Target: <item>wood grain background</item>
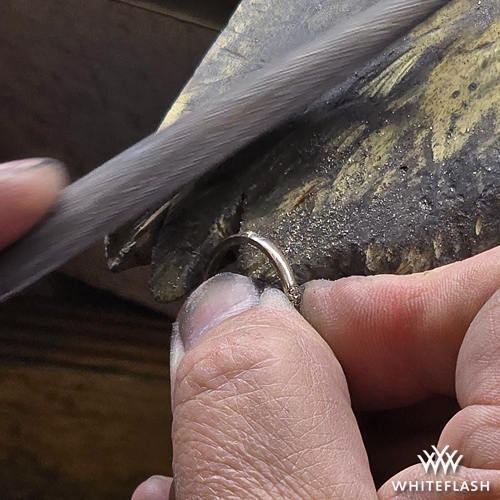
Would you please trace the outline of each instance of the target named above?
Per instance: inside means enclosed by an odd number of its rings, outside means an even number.
[[[168,358],[170,321],[156,313],[117,301],[90,288],[81,289],[75,282],[53,276],[30,292],[30,297],[16,298],[0,306],[0,500],[129,499],[134,487],[150,475],[170,472],[170,399]],[[52,156],[66,162],[75,179],[156,129],[170,105],[216,36],[218,31],[156,12],[109,0],[3,0],[0,5],[0,161],[32,156]],[[76,276],[94,275],[94,284],[112,290],[126,289],[128,298],[148,303],[146,273],[139,271],[122,278],[92,270],[97,259],[102,266],[105,258],[101,247],[71,263],[71,273]]]
[[[0,307],[0,498],[4,500],[25,499],[127,499],[137,485],[148,476],[158,473],[169,474],[171,458],[170,432],[171,416],[168,366],[170,323],[168,319],[129,307],[127,312],[123,306],[104,304],[104,298],[96,302],[58,300],[45,297],[14,298]]]

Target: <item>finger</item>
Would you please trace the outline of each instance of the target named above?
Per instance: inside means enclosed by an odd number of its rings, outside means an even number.
[[[0,248],[7,246],[35,225],[48,210],[55,201],[59,192],[67,182],[67,176],[61,164],[54,159],[33,159],[0,164]]]
[[[484,306],[472,323],[463,343],[458,359],[456,384],[458,400],[463,409],[450,421],[443,431],[440,441],[441,446],[448,444],[455,449],[459,449],[464,456],[462,463],[467,466],[482,469],[500,469],[500,302],[500,290]]]
[[[461,343],[470,324],[480,309],[500,286],[500,246],[467,260],[425,273],[406,276],[351,277],[334,282],[318,281],[308,284],[305,290],[302,308],[303,314],[333,349],[345,372],[354,405],[362,409],[376,409],[410,405],[436,394],[454,395],[456,362]]]
[[[177,368],[173,407],[174,479],[177,499],[241,498],[336,499],[376,499],[376,494],[362,441],[350,405],[349,396],[342,370],[328,346],[310,326],[292,307],[281,292],[267,291],[260,299],[253,285],[244,277],[226,274],[212,279],[192,295],[179,319],[176,352],[185,352]]]
[[[141,484],[135,491],[131,500],[175,500],[174,495],[171,495],[172,478],[161,476],[153,476]]]

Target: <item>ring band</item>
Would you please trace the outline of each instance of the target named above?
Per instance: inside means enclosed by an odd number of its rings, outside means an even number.
[[[249,244],[255,247],[264,253],[276,270],[282,285],[283,291],[292,304],[298,309],[302,298],[301,288],[297,283],[292,269],[281,250],[268,240],[253,232],[245,232],[233,235],[223,240],[215,249],[212,255],[206,272],[205,279],[210,277],[216,272],[222,257],[230,248],[243,244]]]

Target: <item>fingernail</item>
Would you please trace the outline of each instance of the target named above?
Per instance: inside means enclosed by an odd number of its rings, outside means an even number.
[[[162,476],[152,476],[141,484],[134,493],[131,500],[172,500],[175,496],[171,493],[173,484],[172,479]]]
[[[229,273],[222,273],[208,280],[192,293],[182,308],[173,329],[171,349],[171,372],[173,381],[177,367],[185,353],[195,345],[206,332],[224,320],[258,305],[259,301],[259,293],[251,279],[245,276]]]
[[[156,482],[170,485],[171,481],[171,479],[170,479],[165,476],[157,475],[153,475],[155,476],[152,476],[146,481],[151,482]]]
[[[223,320],[256,306],[259,301],[259,294],[251,279],[245,276],[229,273],[223,273],[212,278],[200,286],[188,299],[178,316],[178,327],[185,350],[189,350],[202,336],[205,332],[218,324]]]
[[[30,158],[32,159],[18,160],[0,164],[0,175],[14,175],[28,171],[33,169],[37,169],[47,167],[64,170],[63,164],[54,159],[50,158]]]
[[[320,279],[318,280],[314,280],[309,282],[305,284],[305,289],[310,290],[319,290],[331,288],[332,282],[333,281],[328,280]]]
[[[271,309],[280,310],[286,311],[294,313],[297,311],[290,301],[282,291],[277,289],[271,288],[267,288],[263,293],[260,299],[259,305],[262,307]]]

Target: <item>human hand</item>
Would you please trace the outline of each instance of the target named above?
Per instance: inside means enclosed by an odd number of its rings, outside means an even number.
[[[500,246],[468,260],[425,273],[408,276],[351,277],[334,282],[318,281],[307,284],[302,305],[303,319],[278,291],[267,291],[260,297],[248,278],[225,274],[211,279],[192,295],[178,318],[180,334],[176,342],[173,439],[177,500],[218,498],[355,499],[456,499],[454,492],[394,493],[390,480],[376,492],[362,439],[351,405],[360,410],[378,410],[408,406],[439,395],[456,396],[462,409],[445,425],[437,447],[449,446],[464,456],[456,475],[445,479],[491,481],[490,493],[477,493],[476,498],[498,498],[500,487],[500,347]],[[171,480],[154,476],[135,491],[133,500],[168,500]],[[393,480],[428,480],[420,464],[401,471]]]
[[[4,248],[24,234],[44,216],[55,201],[59,192],[67,182],[67,175],[62,165],[55,160],[43,158],[38,158],[0,164],[0,249]]]

